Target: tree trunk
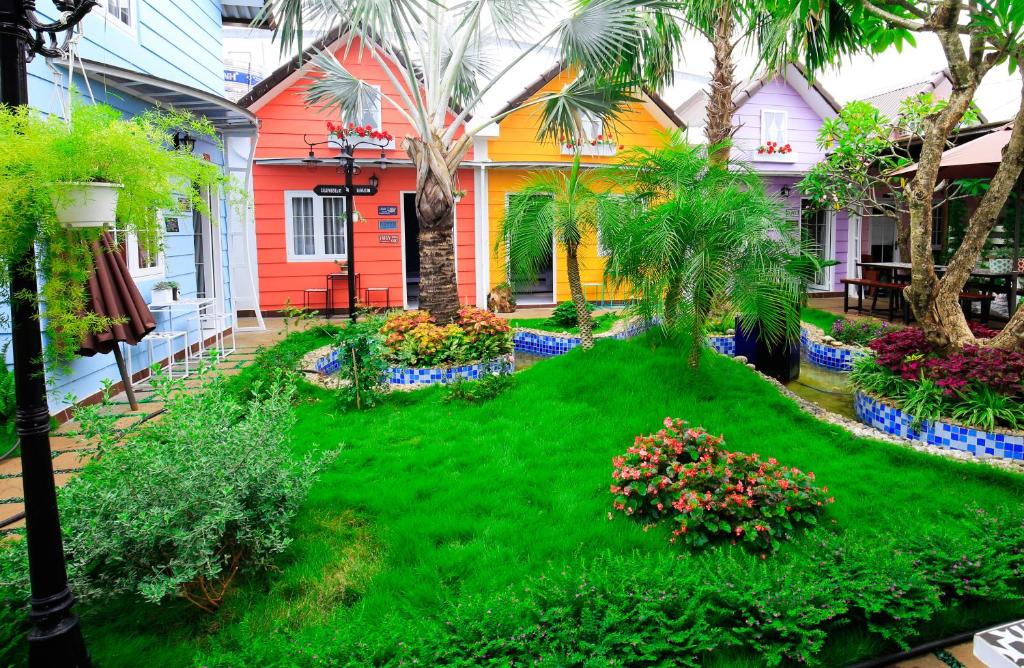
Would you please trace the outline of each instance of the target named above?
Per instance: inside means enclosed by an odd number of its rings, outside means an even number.
[[[730,139],[734,133],[733,118],[735,111],[733,97],[736,86],[733,53],[734,45],[732,38],[734,25],[730,0],[721,0],[716,8],[716,21],[713,42],[714,54],[712,80],[710,84],[709,97],[706,109],[706,121],[705,132],[709,147],[717,145]],[[730,147],[726,146],[716,151],[710,158],[717,164],[723,164],[730,159]]]
[[[663,311],[664,319],[663,325],[670,335],[674,336],[676,327],[678,323],[680,304],[682,297],[682,278],[679,276],[672,276],[669,280],[665,298]]]
[[[566,263],[568,279],[572,299],[576,308],[581,345],[585,349],[591,349],[594,343],[593,334],[593,320],[582,287],[577,254],[578,244],[569,241],[566,245]]]
[[[703,296],[695,293],[694,298],[693,319],[691,325],[691,339],[688,360],[689,367],[696,370],[699,366],[701,353],[705,345],[706,333],[705,334],[707,318],[710,311],[710,300],[707,296]]]
[[[419,223],[420,282],[419,287],[420,308],[431,313],[439,324],[447,324],[454,321],[460,306],[455,268],[455,252],[453,222],[454,196],[454,173],[465,151],[465,146],[448,151],[437,138],[428,143],[420,139],[407,138],[404,146],[417,168],[416,210]]]

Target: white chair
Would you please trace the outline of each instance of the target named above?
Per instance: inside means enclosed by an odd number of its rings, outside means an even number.
[[[213,342],[210,349],[216,352],[216,356],[220,359],[236,352],[235,328],[233,324],[232,314],[219,311],[208,308],[199,315],[200,340],[204,342],[207,337],[207,332],[212,332]],[[225,335],[225,330],[231,330],[229,335]],[[227,341],[230,336],[230,348]],[[203,348],[203,343],[199,346]]]
[[[155,346],[165,342],[168,352],[167,363],[165,370],[169,378],[185,378],[190,374],[189,359],[189,339],[187,331],[151,332],[145,339],[148,344],[148,356],[150,369],[156,363],[155,356]],[[175,343],[180,338],[183,343],[183,359],[179,361],[175,359]],[[183,366],[180,376],[175,376],[177,365]]]

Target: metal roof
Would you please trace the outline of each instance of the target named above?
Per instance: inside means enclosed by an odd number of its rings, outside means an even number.
[[[264,4],[263,0],[229,0],[221,3],[222,15],[222,21],[225,23],[250,25],[260,12]]]
[[[89,77],[103,81],[105,85],[147,102],[181,109],[206,118],[219,130],[255,130],[259,124],[254,114],[221,96],[189,86],[107,64],[84,59],[83,66]]]

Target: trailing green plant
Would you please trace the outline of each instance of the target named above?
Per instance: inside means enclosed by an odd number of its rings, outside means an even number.
[[[483,376],[478,380],[460,380],[449,384],[445,386],[444,402],[449,403],[456,401],[463,401],[471,403],[479,403],[492,400],[512,387],[516,383],[513,374],[491,373]]]
[[[577,307],[572,301],[563,301],[556,306],[547,320],[553,325],[569,328],[573,328],[578,327],[579,321]],[[591,313],[595,310],[594,306],[590,303],[585,301],[585,309]]]
[[[898,400],[904,396],[909,389],[912,383],[884,366],[878,364],[873,355],[861,355],[854,358],[849,378],[854,387],[874,395]]]
[[[334,375],[337,381],[338,396],[342,405],[363,409],[376,405],[389,389],[387,371],[389,366],[385,358],[387,351],[380,331],[385,319],[378,315],[365,314],[361,319],[338,329],[334,336],[332,355],[336,355],[337,369]]]
[[[13,434],[16,403],[13,370],[7,365],[7,351],[10,345],[9,341],[0,346],[0,427]]]
[[[41,249],[40,266],[44,279],[40,295],[13,295],[15,299],[39,299],[47,332],[47,357],[51,364],[64,365],[74,356],[84,335],[108,329],[113,321],[88,310],[86,283],[92,268],[93,248],[103,229],[68,229],[56,220],[55,204],[67,201],[70,182],[107,182],[120,184],[116,214],[118,235],[135,234],[142,249],[153,254],[161,250],[160,211],[176,212],[186,205],[209,215],[204,190],[227,192],[235,202],[243,195],[216,164],[172,147],[171,134],[178,130],[217,141],[215,128],[207,121],[170,108],[151,110],[126,120],[119,111],[107,105],[74,103],[70,122],[24,107],[0,107],[0,181],[0,286],[7,288],[11,271],[33,271],[36,267],[24,267],[23,257],[34,244]]]
[[[136,595],[154,604],[178,596],[206,611],[216,610],[238,572],[268,569],[289,544],[288,527],[320,469],[333,458],[333,453],[297,461],[289,453],[289,432],[294,420],[290,387],[261,386],[253,388],[251,399],[239,400],[230,392],[221,376],[203,364],[198,373],[199,387],[185,390],[182,382],[157,373],[153,379],[154,394],[167,408],[160,417],[127,434],[122,447],[112,448],[58,492],[71,581],[77,596],[104,598],[122,594]]]
[[[1019,397],[1010,396],[999,392],[984,384],[973,383],[968,389],[956,391],[960,400],[953,405],[951,416],[955,419],[971,426],[978,426],[990,432],[998,426],[1017,429],[1024,425],[1024,404]]]

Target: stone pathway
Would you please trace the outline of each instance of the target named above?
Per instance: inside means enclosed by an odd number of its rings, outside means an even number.
[[[95,446],[82,443],[76,436],[74,420],[60,425],[51,432],[51,448],[57,485],[62,486],[90,460],[95,453]],[[278,341],[283,324],[280,319],[267,319],[267,331],[240,332],[236,334],[236,350],[218,362],[216,367],[225,375],[230,376],[239,373],[241,369],[252,363],[255,353],[260,346],[272,345]],[[0,461],[0,523],[24,512],[21,464],[20,457],[12,456]],[[111,410],[124,415],[124,420],[118,424],[122,427],[128,427],[150,417],[162,408],[161,402],[155,398],[148,383],[143,383],[135,388],[140,411],[132,411],[123,392],[112,398],[113,404]],[[0,534],[7,534],[24,526],[24,519],[19,519],[0,528]],[[186,388],[196,387],[197,381],[191,378],[185,381]],[[239,323],[243,327],[254,325],[243,320]]]

